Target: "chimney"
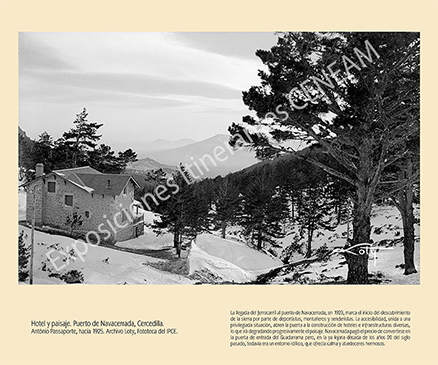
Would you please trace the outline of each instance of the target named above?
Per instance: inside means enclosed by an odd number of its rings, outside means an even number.
[[[44,173],[44,165],[41,163],[37,163],[39,164],[36,164],[35,172],[35,176],[36,178],[41,177]]]

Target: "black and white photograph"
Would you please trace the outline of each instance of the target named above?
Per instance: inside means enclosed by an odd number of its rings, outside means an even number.
[[[23,285],[87,284],[112,285],[420,285],[420,33],[395,31],[359,32],[345,31],[315,32],[25,32],[18,33],[18,284]]]

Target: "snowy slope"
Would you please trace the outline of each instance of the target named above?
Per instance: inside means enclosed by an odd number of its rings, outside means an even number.
[[[384,247],[370,253],[368,269],[370,274],[384,285],[416,285],[420,284],[420,246],[418,241],[415,248],[414,262],[418,273],[405,276],[404,271],[400,266],[403,262],[403,245],[397,245],[394,247]],[[283,284],[287,283],[296,284],[314,284],[337,281],[342,282],[347,278],[347,266],[343,255],[339,254],[334,254],[325,262],[316,262],[306,265],[300,265],[290,272],[282,274],[277,277],[270,282],[274,284]]]
[[[418,273],[409,275],[403,275],[404,271],[400,266],[404,261],[402,238],[403,232],[401,217],[397,209],[391,206],[375,206],[372,213],[372,231],[371,238],[374,243],[369,255],[369,273],[375,276],[382,284],[403,285],[420,284],[420,226],[416,223],[415,228],[416,241],[414,259]],[[274,279],[272,283],[284,283],[307,284],[331,281],[335,278],[342,280],[347,278],[347,266],[343,255],[334,253],[327,262],[315,262],[310,264],[300,265],[293,271],[280,276]],[[325,245],[332,251],[343,247],[346,243],[347,231],[347,224],[342,224],[333,231],[319,230],[312,244],[313,250]],[[281,240],[284,248],[294,240],[298,232],[298,227],[292,227],[289,235]],[[290,262],[298,262],[304,259],[303,254],[295,253]],[[419,206],[415,206],[415,216],[419,217]],[[352,233],[350,224],[350,238]],[[304,239],[299,242],[304,243]]]
[[[89,245],[64,236],[52,235],[43,232],[35,231],[34,280],[35,284],[65,284],[60,278],[48,276],[52,273],[64,274],[70,270],[79,270],[84,275],[84,284],[193,284],[192,280],[187,277],[155,269],[147,264],[151,263],[164,262],[164,260],[148,256],[121,251],[105,247]],[[197,239],[197,244],[193,242],[189,255],[190,274],[199,271],[207,271],[227,282],[248,282],[254,280],[259,274],[279,266],[281,262],[240,243],[207,234],[202,234]],[[117,246],[135,249],[142,249],[157,250],[172,247],[174,238],[168,233],[157,237],[154,232],[147,230],[146,234],[135,239],[117,243]],[[27,236],[25,242],[29,246],[31,230],[27,227],[19,226],[19,232],[24,231]],[[48,253],[53,261],[47,257]]]
[[[392,206],[375,206],[372,212],[371,223],[372,227],[371,232],[371,238],[373,242],[378,243],[384,240],[392,240],[403,236],[403,228],[400,214],[396,208]],[[328,248],[335,247],[342,247],[345,245],[347,234],[347,224],[345,223],[340,225],[333,231],[324,230],[322,229],[315,232],[312,247],[315,249],[325,244]],[[284,247],[291,243],[299,232],[299,228],[296,226],[292,226],[289,231],[289,234],[281,240],[283,247]],[[419,238],[420,231],[420,227],[417,223],[415,226],[415,235]],[[415,215],[419,217],[419,206],[415,206]],[[352,238],[352,226],[350,222],[349,229],[349,237]]]
[[[226,281],[235,282],[247,282],[255,279],[260,274],[268,271],[271,269],[282,265],[281,261],[270,257],[239,242],[228,240],[209,234],[202,234],[197,237],[196,243],[192,243],[192,247],[189,256],[190,272],[200,271],[203,269],[207,269],[214,274]]]
[[[196,242],[197,246],[209,254],[223,259],[236,265],[245,270],[256,272],[262,272],[282,264],[280,260],[271,258],[267,255],[249,247],[245,244],[230,240],[225,239],[209,234],[202,234],[197,237]]]
[[[82,272],[84,277],[84,284],[192,284],[191,280],[185,277],[158,270],[147,265],[147,263],[158,262],[162,260],[146,256],[129,253],[99,246],[86,245],[77,241],[75,246],[75,240],[67,237],[47,234],[35,230],[34,283],[39,284],[63,284],[63,281],[55,277],[49,277],[50,272],[57,273],[56,267],[61,269],[58,273],[64,273],[71,270],[78,270]],[[24,231],[27,236],[26,244],[30,244],[30,229],[19,225],[19,232]],[[66,253],[74,251],[74,247],[77,247],[76,252],[66,260]],[[56,264],[54,266],[47,257],[48,252]]]
[[[192,244],[192,246],[189,257],[190,273],[192,275],[199,272],[203,273],[206,269],[208,273],[220,278],[220,279],[224,281],[240,283],[247,282],[254,280],[256,276],[234,264],[233,263],[216,256],[211,255],[199,248],[196,244]]]

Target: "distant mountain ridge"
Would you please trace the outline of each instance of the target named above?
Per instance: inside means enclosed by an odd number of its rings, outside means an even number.
[[[220,175],[224,176],[229,173],[237,171],[257,163],[254,152],[242,149],[234,150],[228,145],[229,135],[219,134],[204,140],[189,144],[182,147],[150,151],[147,158],[159,161],[160,164],[164,164],[175,168],[181,163],[188,165],[194,174],[193,178],[213,177]],[[147,159],[140,159],[139,162]]]
[[[178,148],[183,147],[190,144],[196,143],[197,141],[187,138],[176,140],[169,140],[160,138],[153,141],[147,144],[143,147],[141,151],[138,151],[141,155],[148,156],[149,152],[155,152],[165,150]]]
[[[125,170],[126,173],[139,173],[141,174],[148,171],[156,170],[161,169],[166,172],[169,173],[173,172],[175,169],[174,167],[158,162],[151,158],[147,157],[134,162],[129,164],[128,164]]]
[[[219,175],[224,176],[232,172],[236,172],[249,167],[259,162],[255,157],[255,153],[251,151],[243,149],[233,150],[228,143],[230,136],[225,134],[218,134],[214,136],[198,142],[188,138],[175,141],[171,141],[164,139],[158,139],[146,145],[147,152],[147,156],[127,165],[125,173],[144,176],[146,172],[160,169],[169,174],[174,172],[180,163],[188,165],[192,172],[194,179],[210,177],[215,177]],[[25,150],[23,143],[34,143],[19,126],[20,153],[20,157],[19,161],[21,166],[22,160],[21,152]],[[140,152],[136,152],[141,156],[144,155]]]

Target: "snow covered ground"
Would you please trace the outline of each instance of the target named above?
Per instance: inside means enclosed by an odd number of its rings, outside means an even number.
[[[117,250],[105,247],[89,245],[64,236],[52,235],[35,230],[34,282],[36,284],[65,284],[61,279],[48,275],[55,273],[65,273],[72,270],[77,270],[83,273],[85,284],[192,284],[191,280],[186,277],[158,270],[147,265],[149,263],[159,262],[164,260]],[[19,225],[19,232],[24,231],[27,236],[25,240],[26,244],[30,244],[31,229]],[[51,257],[52,261],[47,257],[48,253]]]
[[[397,209],[391,206],[376,206],[372,213],[372,232],[371,237],[373,245],[369,252],[369,272],[383,284],[402,285],[420,284],[420,226],[416,223],[415,228],[416,243],[415,248],[414,261],[418,273],[406,276],[401,266],[404,261],[402,237],[403,233],[401,217]],[[331,254],[327,262],[316,262],[309,264],[300,265],[293,271],[279,276],[271,281],[274,283],[312,284],[336,280],[344,280],[347,276],[347,266],[343,254]],[[339,250],[345,245],[347,234],[347,225],[343,224],[337,227],[334,231],[322,230],[317,233],[312,245],[314,250],[324,245],[331,251]],[[281,240],[284,248],[297,237],[298,228],[292,226],[291,232]],[[298,262],[304,259],[303,254],[295,253],[290,262]],[[419,205],[415,210],[415,215],[419,218]],[[350,230],[350,238],[352,233]]]
[[[201,271],[206,269],[220,277],[225,281],[234,282],[248,282],[256,279],[257,275],[268,271],[271,269],[282,265],[281,261],[251,248],[242,243],[225,239],[209,234],[202,234],[197,237],[196,243],[192,243],[189,259],[190,272],[191,274],[197,271]]]
[[[34,278],[34,284],[64,284],[65,282],[53,274],[65,274],[72,270],[79,270],[83,275],[85,284],[192,284],[195,282],[187,276],[179,275],[156,269],[147,264],[166,261],[161,259],[100,246],[87,245],[83,242],[62,236],[35,231]],[[197,243],[193,243],[188,259],[191,275],[196,271],[207,270],[227,282],[247,282],[255,279],[258,274],[281,265],[281,261],[273,259],[266,255],[237,242],[222,239],[213,235],[205,234],[198,237]],[[156,237],[154,232],[147,232],[146,234],[135,239],[117,243],[119,247],[135,249],[161,249],[171,247],[173,240],[170,234]],[[30,244],[31,228],[19,225],[19,232],[24,231],[26,245]]]
[[[399,266],[404,262],[403,253],[403,248],[400,243],[394,247],[381,247],[375,250],[370,250],[369,265],[369,273],[383,284],[390,285],[407,285],[420,284],[420,246],[417,241],[415,249],[415,263],[418,273],[407,276],[403,274],[404,270]],[[281,284],[315,284],[327,282],[341,282],[347,278],[347,266],[343,255],[339,254],[333,254],[326,262],[315,262],[310,264],[297,266],[297,268],[291,272],[282,274],[273,279],[270,283]]]
[[[38,284],[65,284],[62,276],[75,270],[83,274],[83,284],[192,284],[198,282],[200,277],[210,276],[210,282],[242,283],[254,281],[259,275],[284,265],[280,258],[281,249],[278,250],[278,257],[260,252],[248,246],[240,235],[238,227],[231,227],[228,231],[228,239],[223,239],[217,234],[200,234],[185,253],[189,271],[189,275],[160,270],[168,260],[149,255],[155,250],[162,251],[176,259],[173,250],[173,235],[168,233],[157,236],[151,227],[152,222],[160,217],[155,214],[145,211],[145,234],[134,239],[117,243],[115,248],[88,245],[67,237],[35,231],[34,282]],[[403,247],[400,239],[403,234],[400,215],[394,207],[386,206],[374,208],[372,220],[372,237],[375,247],[370,253],[369,271],[384,284],[392,284],[403,285],[420,283],[420,273],[405,276],[400,266],[403,262]],[[314,284],[346,280],[347,268],[343,255],[333,252],[344,246],[346,238],[346,225],[341,225],[334,231],[320,231],[316,233],[313,245],[314,250],[324,245],[332,253],[326,261],[299,265],[292,270],[285,270],[268,282],[274,284]],[[298,227],[291,226],[287,235],[281,242],[283,249],[297,239]],[[26,200],[24,191],[19,191],[19,220],[25,219]],[[417,239],[415,255],[415,264],[419,272],[420,264],[419,225],[415,225]],[[25,244],[30,245],[30,228],[20,225],[18,230],[26,232]],[[294,253],[289,262],[303,261],[303,254]]]

